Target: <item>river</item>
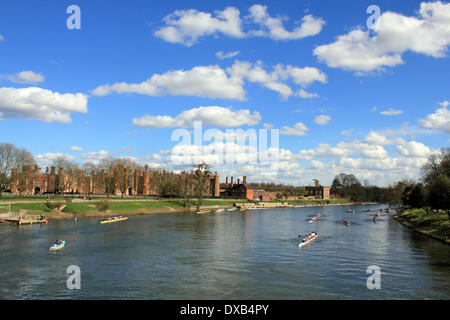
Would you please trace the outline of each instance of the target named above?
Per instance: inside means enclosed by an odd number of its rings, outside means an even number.
[[[0,231],[0,299],[320,299],[450,299],[450,246],[428,238],[403,227],[389,215],[382,214],[375,224],[371,215],[385,205],[351,206],[339,206],[253,210],[244,213],[233,211],[218,214],[168,213],[144,215],[130,215],[128,221],[101,225],[98,218],[59,221],[54,219],[47,225],[19,226],[1,226]],[[66,272],[69,265],[78,265],[81,272],[81,289],[67,290],[66,281],[69,276]],[[368,290],[366,268],[374,265],[380,267],[380,289]],[[305,235],[312,231],[318,232],[319,237],[307,246],[299,248],[299,235]],[[66,247],[56,252],[47,251],[57,238],[66,239]],[[323,215],[320,221],[310,224],[308,220],[318,212]],[[345,217],[351,221],[350,227],[340,221]],[[354,209],[357,213],[347,213],[346,209]]]

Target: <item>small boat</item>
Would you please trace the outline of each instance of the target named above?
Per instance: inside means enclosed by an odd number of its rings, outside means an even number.
[[[350,210],[346,210],[346,212],[351,213],[356,213],[354,212],[356,211],[352,210],[348,209]]]
[[[320,217],[320,212],[319,214],[312,218],[309,222],[309,223],[313,223],[319,220],[320,220],[321,216]]]
[[[115,222],[124,221],[128,219],[128,217],[118,216],[120,217],[115,217],[107,218],[104,220],[100,221],[100,224],[112,223]]]
[[[299,247],[302,247],[308,244],[314,240],[318,237],[318,234],[316,232],[312,232],[312,233],[307,236],[308,237],[303,238],[301,244],[300,242]]]
[[[215,211],[213,210],[209,209],[211,210],[202,210],[195,212],[198,214],[205,214],[210,213]]]
[[[344,219],[341,221],[348,226],[350,225],[350,222],[348,220]]]
[[[65,241],[63,240],[59,240],[55,242],[56,243],[52,245],[49,249],[50,251],[54,251],[59,250],[63,248],[64,248],[65,244]]]
[[[227,209],[227,211],[234,211],[238,209],[236,208],[229,208],[231,209]]]
[[[222,208],[218,209],[214,212],[218,213],[223,212],[226,210]]]

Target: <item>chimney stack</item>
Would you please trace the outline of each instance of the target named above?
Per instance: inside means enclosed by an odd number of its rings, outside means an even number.
[[[240,179],[238,178],[237,183],[239,186],[240,183]]]
[[[224,183],[228,184],[228,175],[226,178],[226,182]]]
[[[243,176],[243,184],[246,184],[247,183],[246,178],[246,176]]]
[[[231,186],[233,186],[233,175],[231,178]]]

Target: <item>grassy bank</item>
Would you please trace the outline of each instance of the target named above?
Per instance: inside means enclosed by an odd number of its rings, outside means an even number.
[[[395,215],[394,218],[398,221],[405,226],[423,234],[446,243],[450,245],[450,220],[447,214],[442,213],[438,214],[433,212],[428,213],[423,209],[411,209]]]
[[[108,209],[109,214],[165,212],[189,210],[189,208],[184,208],[184,199],[163,199],[159,200],[146,198],[131,198],[110,198],[111,205]],[[61,212],[67,216],[75,214],[79,216],[96,216],[94,215],[102,216],[107,213],[98,210],[97,206],[101,200],[106,198],[92,198],[92,200],[77,199],[72,202],[66,202],[65,199],[59,198],[57,199],[51,199],[51,202],[64,202],[64,207]],[[55,215],[46,205],[47,199],[43,198],[32,198],[34,201],[30,202],[31,198],[23,198],[24,202],[19,199],[11,202],[11,212],[24,212],[28,214],[43,214],[50,218]],[[315,205],[338,204],[352,204],[348,199],[334,199],[330,200],[289,200],[269,201],[272,202],[286,202],[291,205]],[[202,201],[202,208],[215,207],[230,207],[235,203],[254,203],[249,201],[243,200],[207,199]],[[4,212],[8,212],[8,205],[6,201],[0,201],[0,213]],[[191,201],[191,208],[195,208],[196,204],[196,200]]]

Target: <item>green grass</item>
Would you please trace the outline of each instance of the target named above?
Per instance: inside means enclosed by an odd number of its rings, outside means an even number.
[[[15,203],[11,205],[11,211],[14,212],[19,212],[20,210],[35,211],[35,213],[51,213],[51,210],[46,206],[45,202],[41,202],[39,203]]]
[[[97,211],[99,210],[95,207],[95,203],[79,202],[75,202],[73,203],[67,203],[65,209],[64,207],[63,212],[79,213],[80,214],[88,212]],[[93,205],[93,207],[89,206],[92,205]]]
[[[398,214],[395,217],[397,220],[412,228],[427,234],[441,238],[446,236],[450,238],[450,220],[447,214],[431,212],[427,213],[425,209],[411,209]]]
[[[142,209],[158,209],[167,208],[163,203],[155,201],[150,201],[122,202],[118,201],[120,202],[112,202],[109,210],[113,212],[123,212]]]

